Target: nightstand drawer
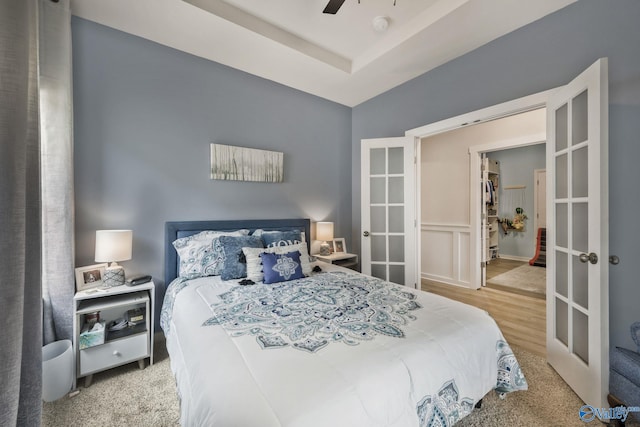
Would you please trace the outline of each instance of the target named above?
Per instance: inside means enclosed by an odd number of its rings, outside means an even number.
[[[144,333],[133,336],[105,343],[105,344],[85,349],[80,351],[80,371],[79,376],[83,376],[98,371],[112,367],[141,359],[148,356],[148,335]]]

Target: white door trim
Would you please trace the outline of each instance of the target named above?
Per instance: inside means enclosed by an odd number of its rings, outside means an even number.
[[[550,94],[554,92],[557,88],[548,90],[485,108],[460,115],[405,131],[405,136],[413,136],[420,139],[470,125],[473,125],[541,108],[546,106],[547,100]]]
[[[539,215],[541,206],[538,202],[540,195],[540,188],[539,179],[541,175],[545,175],[545,186],[544,201],[545,199],[544,207],[546,212],[546,168],[544,169],[535,169],[534,172],[534,228],[536,235],[540,226],[539,223]],[[545,228],[546,226],[546,214],[545,215]]]

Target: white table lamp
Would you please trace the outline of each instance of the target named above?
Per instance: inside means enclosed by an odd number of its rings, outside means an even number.
[[[107,267],[103,281],[104,287],[111,287],[123,285],[125,281],[124,269],[116,262],[130,260],[132,257],[132,230],[96,230],[95,262],[105,262],[112,263]]]
[[[334,226],[333,222],[316,222],[316,239],[322,242],[320,249],[320,255],[330,255],[330,247],[327,241],[333,240]]]

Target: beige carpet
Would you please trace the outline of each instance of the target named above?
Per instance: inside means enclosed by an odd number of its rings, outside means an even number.
[[[137,362],[95,374],[90,388],[84,388],[84,378],[78,381],[79,394],[73,397],[66,397],[51,403],[43,402],[42,427],[81,426],[85,427],[96,426],[106,427],[117,426],[179,426],[179,406],[174,379],[172,373],[163,335],[156,334],[154,346],[155,364],[140,371]]]
[[[156,334],[156,364],[140,371],[136,362],[94,375],[93,383],[88,389],[80,388],[80,393],[72,398],[66,397],[55,402],[43,404],[42,427],[83,426],[179,426],[179,405],[162,334]],[[544,359],[513,347],[529,384],[529,391],[511,393],[503,401],[492,391],[485,397],[482,408],[475,410],[456,425],[470,427],[513,426],[586,426],[577,416],[582,402],[547,364]],[[627,427],[640,427],[640,423],[628,420]],[[603,424],[593,421],[594,427]]]
[[[546,294],[546,268],[525,264],[487,280],[487,286],[496,285],[504,290],[525,291],[521,293],[534,294],[531,296],[539,296],[544,297]]]

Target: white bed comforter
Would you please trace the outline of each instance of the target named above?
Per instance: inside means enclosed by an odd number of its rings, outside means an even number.
[[[321,426],[412,426],[451,425],[471,412],[476,402],[493,389],[503,393],[527,388],[527,383],[512,352],[494,321],[485,311],[432,294],[386,283],[354,272],[337,271],[327,264],[321,264],[325,272],[301,280],[272,285],[238,286],[237,281],[223,282],[217,277],[174,281],[167,292],[161,318],[181,401],[181,421],[184,426],[302,426],[306,427]]]

